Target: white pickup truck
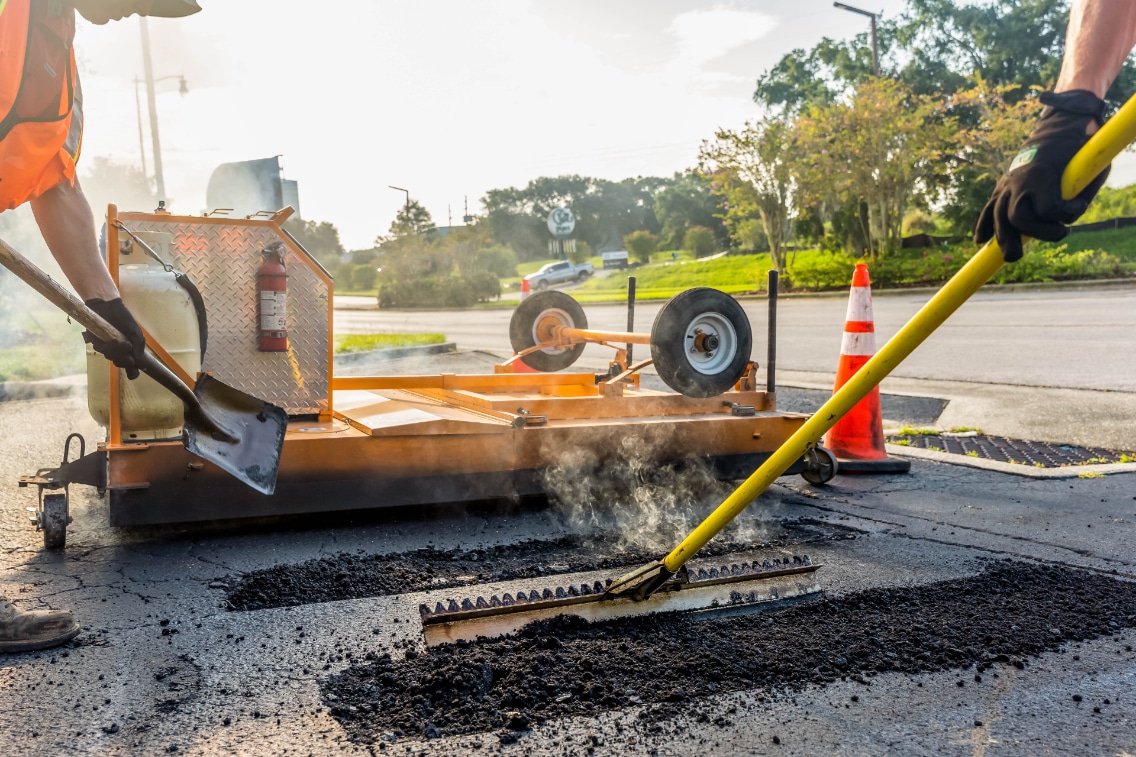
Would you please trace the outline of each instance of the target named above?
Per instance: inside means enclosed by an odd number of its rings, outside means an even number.
[[[589,262],[574,265],[568,261],[559,261],[546,264],[536,272],[523,277],[532,290],[542,290],[554,285],[575,281],[583,281],[594,273],[594,266]]]

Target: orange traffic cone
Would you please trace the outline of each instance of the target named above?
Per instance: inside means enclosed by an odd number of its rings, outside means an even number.
[[[885,447],[878,385],[830,429],[825,438],[825,445],[838,457],[840,473],[907,472],[910,468],[910,461],[888,457]],[[839,390],[876,352],[869,272],[867,265],[860,263],[855,266],[834,392]]]
[[[526,299],[531,292],[531,288],[528,279],[522,279],[520,293],[520,298],[522,301]]]

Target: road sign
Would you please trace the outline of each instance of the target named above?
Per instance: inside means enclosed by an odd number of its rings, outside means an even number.
[[[553,210],[549,215],[547,224],[550,231],[556,239],[565,239],[570,236],[575,227],[575,219],[573,214],[568,208],[560,207]]]

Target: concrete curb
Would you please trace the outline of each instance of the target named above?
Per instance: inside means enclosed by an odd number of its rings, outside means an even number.
[[[1078,478],[1083,474],[1106,475],[1116,473],[1136,473],[1136,463],[1121,463],[1065,466],[1054,468],[1038,468],[1021,464],[1014,464],[901,445],[886,444],[885,448],[888,454],[893,456],[925,460],[1010,474],[1035,479],[1065,479]]]
[[[348,366],[365,362],[390,360],[413,356],[422,356],[453,352],[457,351],[456,344],[451,341],[438,344],[391,348],[361,352],[345,353],[336,355],[334,359],[336,365]]]

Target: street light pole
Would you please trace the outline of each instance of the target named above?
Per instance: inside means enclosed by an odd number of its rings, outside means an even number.
[[[872,53],[873,75],[879,77],[879,72],[877,34],[877,18],[879,14],[866,11],[858,8],[852,7],[840,2],[834,2],[834,7],[869,17],[870,19]]]
[[[397,187],[392,185],[388,185],[388,187],[394,190],[404,192],[406,196],[405,210],[405,214],[406,220],[409,225],[410,222],[409,205],[410,199],[408,190],[403,188]]]

